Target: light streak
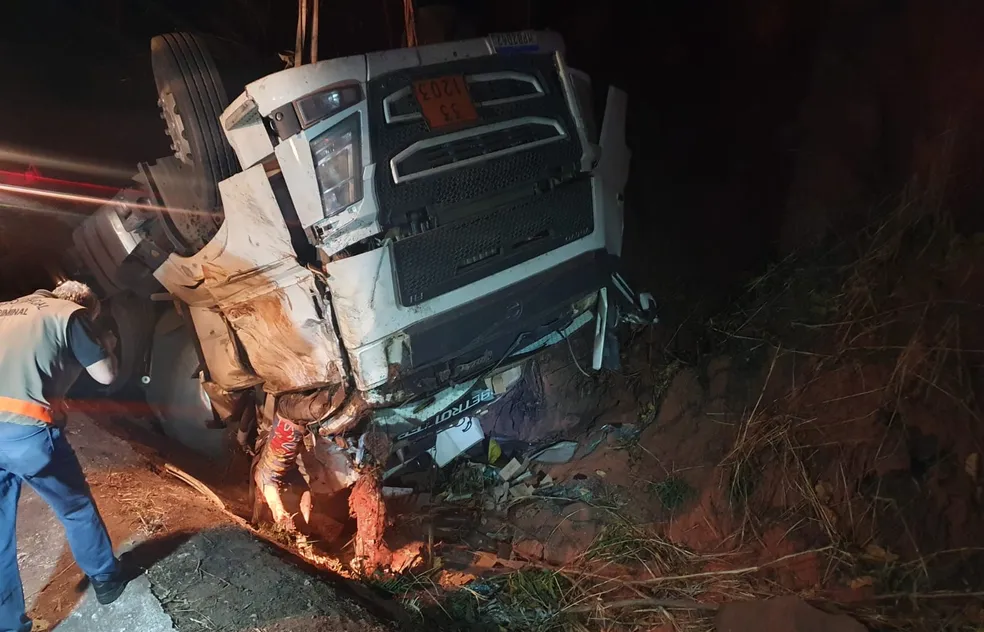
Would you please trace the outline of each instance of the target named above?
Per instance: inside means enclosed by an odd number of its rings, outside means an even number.
[[[90,174],[119,181],[131,181],[133,174],[133,170],[95,164],[79,159],[21,150],[10,146],[1,146],[0,151],[0,161],[18,164],[33,165],[43,168],[55,169],[59,171]]]
[[[85,204],[92,204],[100,206],[110,204],[115,204],[135,209],[156,211],[165,210],[170,214],[181,214],[214,217],[215,213],[207,211],[160,206],[155,204],[115,199],[110,199],[80,194],[55,191],[5,184],[0,184],[0,190],[19,195],[31,196],[45,199]]]
[[[0,183],[17,186],[35,186],[48,184],[54,187],[68,187],[102,192],[110,196],[116,195],[121,189],[117,187],[74,181],[44,176],[34,171],[19,172],[0,170]]]

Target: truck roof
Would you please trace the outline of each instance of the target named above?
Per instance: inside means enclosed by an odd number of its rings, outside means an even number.
[[[548,31],[524,31],[513,33],[493,34],[485,37],[416,47],[383,51],[327,60],[288,69],[269,75],[247,85],[245,93],[254,101],[260,114],[266,116],[278,108],[310,93],[334,84],[349,81],[365,82],[393,71],[405,68],[442,63],[465,58],[538,52],[545,53],[564,52],[563,40],[559,34]],[[223,120],[231,115],[234,109],[242,106],[242,99],[236,99],[223,115]]]

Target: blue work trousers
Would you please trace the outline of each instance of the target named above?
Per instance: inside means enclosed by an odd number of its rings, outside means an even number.
[[[0,632],[30,632],[31,622],[26,615],[24,596],[17,562],[16,543],[16,515],[22,482],[26,482],[49,504],[64,527],[67,540],[77,564],[92,580],[105,581],[113,579],[118,572],[118,562],[114,555],[108,533],[95,505],[78,459],[60,428],[53,426],[31,426],[0,422]]]

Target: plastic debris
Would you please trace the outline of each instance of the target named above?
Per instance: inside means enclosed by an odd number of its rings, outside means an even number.
[[[508,482],[505,482],[493,489],[493,494],[492,498],[496,506],[506,501],[509,494],[509,486]]]
[[[500,446],[496,440],[493,438],[489,440],[488,457],[488,464],[494,465],[502,455],[502,451]]]
[[[436,437],[435,446],[431,451],[435,462],[439,467],[443,467],[452,461],[456,457],[484,439],[484,434],[481,424],[477,418],[471,417],[465,417],[458,423],[437,433]]]
[[[561,464],[566,463],[573,459],[578,447],[578,443],[574,441],[560,441],[545,448],[535,453],[531,458],[532,460],[540,463],[553,464]]]
[[[591,433],[586,439],[583,445],[576,453],[576,458],[579,459],[586,457],[593,453],[601,444],[607,441],[610,435],[614,437],[616,441],[623,442],[629,442],[638,438],[641,430],[636,424],[623,424],[617,425],[605,424],[605,425]]]
[[[527,470],[528,471],[524,472],[511,481],[514,484],[516,484],[527,481],[533,477],[533,473]]]
[[[499,476],[505,481],[509,481],[518,476],[521,472],[525,470],[527,466],[525,463],[519,461],[514,457],[509,463],[499,471]]]
[[[532,496],[534,490],[530,485],[523,483],[524,484],[517,485],[510,488],[509,492],[511,497],[516,498],[524,498]]]
[[[506,392],[522,378],[522,366],[515,366],[495,376],[490,380],[492,389],[496,395],[500,395]]]
[[[382,486],[382,496],[385,498],[396,498],[409,496],[413,494],[414,492],[413,488],[403,487],[396,487]]]

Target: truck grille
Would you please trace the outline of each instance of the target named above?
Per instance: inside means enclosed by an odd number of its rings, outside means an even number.
[[[585,178],[561,186],[538,195],[495,208],[488,212],[467,217],[415,236],[398,241],[393,245],[393,262],[400,303],[404,306],[415,305],[540,255],[591,233],[594,228],[591,183]]]
[[[577,171],[583,152],[566,102],[553,56],[549,53],[471,58],[435,65],[397,70],[371,80],[367,88],[371,148],[376,168],[375,185],[380,210],[379,221],[385,228],[405,223],[409,213],[427,208],[431,211],[467,204],[496,193]],[[412,146],[449,134],[447,130],[430,130],[421,116],[411,92],[413,80],[460,74],[466,77],[480,119],[460,132],[480,127],[490,131],[460,146],[426,145],[428,152],[406,156],[396,169],[390,169],[391,161]],[[498,125],[522,119],[545,119],[555,122],[564,136],[553,142],[534,144],[517,151],[503,152],[502,148],[515,147],[516,139],[496,131]],[[523,130],[514,128],[513,133],[528,134],[533,138],[548,132],[531,128]],[[436,167],[447,167],[439,171],[429,171],[425,177],[409,178],[404,177]],[[459,147],[463,155],[481,160],[467,161],[457,156]]]
[[[394,180],[399,183],[433,175],[450,168],[461,167],[484,159],[519,151],[530,150],[547,143],[564,140],[568,134],[556,120],[529,117],[501,123],[495,126],[481,127],[443,137],[450,139],[444,142],[419,141],[393,158],[392,172]]]

